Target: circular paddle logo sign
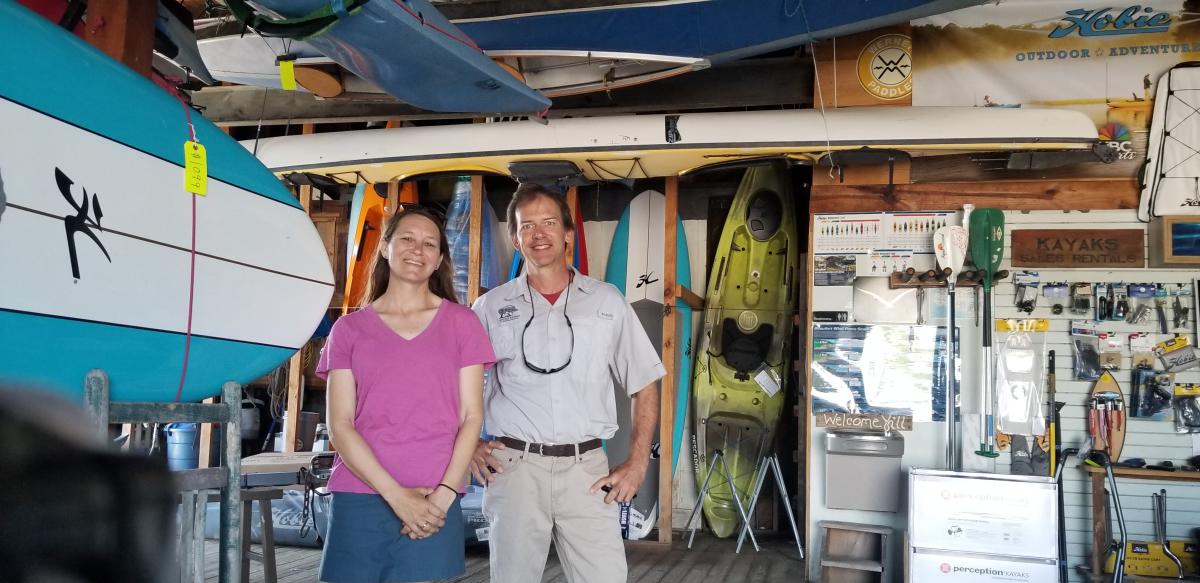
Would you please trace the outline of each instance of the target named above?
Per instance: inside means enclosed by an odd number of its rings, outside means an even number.
[[[860,53],[857,62],[858,78],[863,89],[877,98],[885,100],[896,100],[910,95],[912,91],[912,61],[911,57],[912,43],[910,36],[896,34],[887,34],[876,38],[867,44]]]

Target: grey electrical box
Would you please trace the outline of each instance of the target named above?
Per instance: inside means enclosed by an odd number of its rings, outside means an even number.
[[[900,460],[904,451],[904,438],[899,432],[881,432],[839,429],[828,431],[826,435],[826,496],[825,504],[827,508],[895,512],[899,509],[905,477],[901,469]]]

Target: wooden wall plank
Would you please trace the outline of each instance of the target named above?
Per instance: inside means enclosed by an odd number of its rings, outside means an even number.
[[[675,420],[676,376],[687,372],[675,371],[676,299],[678,292],[676,277],[677,251],[678,177],[666,177],[665,182],[665,196],[664,213],[665,221],[663,290],[664,313],[661,350],[662,362],[666,372],[660,383],[660,404],[659,493],[658,542],[666,544],[672,543],[673,497],[673,439]]]
[[[469,235],[468,278],[467,305],[472,305],[480,295],[482,247],[484,243],[482,233],[483,205],[487,203],[484,198],[483,176],[472,176],[471,181],[470,207],[469,214]]]
[[[570,186],[566,193],[566,200],[572,217],[576,217],[576,211],[578,204],[578,191],[576,186]],[[565,260],[568,265],[573,265],[574,249],[574,239],[568,245]],[[581,225],[576,225],[577,232]]]
[[[143,0],[92,0],[87,3],[87,20],[84,28],[83,39],[114,59],[147,78],[151,77],[151,69],[154,38],[154,24],[157,3]]]
[[[819,83],[814,89],[814,107],[819,107],[822,101],[827,108],[854,106],[912,106],[911,89],[911,26],[904,24],[825,40],[811,44],[812,52],[816,62],[816,79]],[[899,35],[908,39],[908,56],[897,65],[900,69],[887,73],[888,82],[895,82],[898,75],[903,75],[908,81],[909,91],[895,99],[883,99],[864,88],[863,81],[870,81],[869,68],[879,64],[871,58],[872,54],[864,54],[864,50],[874,41],[886,35]],[[861,57],[864,61],[862,66],[859,62]],[[895,56],[888,53],[886,57]]]
[[[810,209],[815,213],[891,211],[911,211],[961,208],[964,203],[1015,210],[1131,209],[1137,206],[1139,188],[1134,180],[1116,180],[1007,181],[896,185],[890,198],[886,193],[886,185],[831,185],[813,186]]]

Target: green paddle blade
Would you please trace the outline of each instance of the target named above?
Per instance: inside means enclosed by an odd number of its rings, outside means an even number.
[[[983,285],[985,292],[990,291],[994,276],[999,269],[1003,257],[1004,221],[1004,215],[1000,209],[990,208],[974,209],[970,216],[969,223],[969,240],[970,256],[976,267],[984,272]]]

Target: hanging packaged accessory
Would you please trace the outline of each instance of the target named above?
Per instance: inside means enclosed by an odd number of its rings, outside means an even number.
[[[1126,286],[1120,285],[1116,294],[1116,302],[1110,319],[1116,321],[1123,321],[1127,317],[1129,310],[1129,303],[1126,289]]]
[[[1064,309],[1064,304],[1070,299],[1070,292],[1066,282],[1057,282],[1055,283],[1047,283],[1042,288],[1042,294],[1051,304],[1051,310],[1053,314],[1058,315],[1062,313]]]
[[[1109,298],[1114,284],[1102,283],[1098,283],[1094,285],[1094,292],[1096,297],[1094,321],[1101,322],[1110,319],[1112,312],[1112,304]]]
[[[1133,324],[1142,324],[1148,321],[1153,302],[1154,294],[1154,286],[1150,284],[1130,284],[1127,289],[1129,298],[1129,313],[1126,319],[1127,322]]]
[[[1175,424],[1175,429],[1177,433],[1191,434],[1200,433],[1200,384],[1192,383],[1174,385],[1173,400]]]
[[[1070,309],[1071,313],[1079,315],[1087,315],[1091,313],[1091,308],[1092,284],[1079,282],[1070,284],[1069,293],[1071,300]]]
[[[1120,336],[1114,333],[1101,332],[1097,334],[1098,338],[1099,355],[1101,368],[1105,370],[1114,371],[1119,370],[1122,361],[1124,342]]]
[[[1037,272],[1023,271],[1014,275],[1014,284],[1016,287],[1015,304],[1018,311],[1031,315],[1037,304],[1039,284],[1039,276]]]
[[[1073,369],[1076,380],[1095,380],[1099,378],[1102,371],[1099,355],[1099,340],[1096,333],[1093,329],[1071,325],[1071,335],[1073,347]]]
[[[1184,284],[1177,284],[1177,288],[1172,295],[1173,299],[1173,328],[1177,330],[1185,326],[1189,318],[1190,307],[1187,306],[1191,303],[1191,290],[1184,288]],[[1184,296],[1188,298],[1186,304],[1181,300]]]
[[[1155,289],[1154,304],[1160,333],[1165,334],[1169,332],[1166,314],[1166,300],[1168,293],[1163,284],[1157,284]]]
[[[1157,371],[1147,367],[1139,367],[1133,371],[1132,379],[1133,385],[1130,406],[1130,416],[1159,421],[1170,421],[1172,417],[1172,402],[1174,382],[1174,374]]]
[[[1162,363],[1163,369],[1169,372],[1177,372],[1195,367],[1198,363],[1196,355],[1187,337],[1178,336],[1173,339],[1161,342],[1155,345],[1154,351]]]
[[[1042,406],[1044,385],[1042,356],[1045,352],[1045,332],[1049,330],[1049,320],[1037,319],[1033,320],[1005,320],[996,322],[996,331],[1000,334],[996,378],[996,428],[998,432],[1014,435],[1043,435],[1046,430],[1046,422]]]

